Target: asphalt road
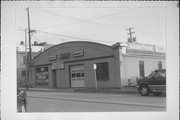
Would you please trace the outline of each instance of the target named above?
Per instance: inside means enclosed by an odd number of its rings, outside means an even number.
[[[27,103],[28,112],[116,112],[125,111],[123,112],[130,111],[165,111],[166,109],[166,97],[161,97],[151,96],[145,97],[138,94],[101,94],[81,93],[72,93],[52,92],[45,92],[29,91],[27,92],[28,96],[28,105]]]

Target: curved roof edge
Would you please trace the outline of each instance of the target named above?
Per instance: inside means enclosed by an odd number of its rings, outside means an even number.
[[[65,44],[76,43],[87,43],[94,44],[102,46],[107,47],[112,49],[114,47],[103,44],[94,42],[84,41],[69,41],[71,42],[66,42],[55,45],[47,49],[33,58],[32,61],[32,62],[38,57],[42,54],[49,50],[61,45]]]

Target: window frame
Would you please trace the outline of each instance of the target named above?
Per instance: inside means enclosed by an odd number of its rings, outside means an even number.
[[[139,62],[139,73],[140,77],[145,77],[145,71],[144,66],[144,62],[145,61],[141,60]]]
[[[96,63],[97,68],[96,69],[96,80],[99,81],[109,81],[109,62],[103,62],[99,63]]]

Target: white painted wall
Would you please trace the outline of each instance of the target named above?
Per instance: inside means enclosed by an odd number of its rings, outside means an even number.
[[[139,62],[140,60],[144,61],[144,70],[145,76],[147,76],[154,70],[158,69],[158,61],[162,61],[162,68],[165,69],[166,67],[166,65],[165,58],[162,58],[158,57],[160,58],[150,56],[148,57],[132,56],[134,57],[130,56],[124,56],[122,57],[121,74],[121,85],[122,87],[128,85],[128,79],[133,78],[134,80],[134,77],[140,77],[139,70]]]

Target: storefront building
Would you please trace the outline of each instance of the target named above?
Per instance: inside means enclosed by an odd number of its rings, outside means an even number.
[[[48,49],[43,52],[37,56],[33,59],[31,68],[32,74],[32,81],[36,83],[36,87],[65,88],[119,88],[125,86],[129,84],[129,79],[135,76],[136,77],[145,76],[149,74],[152,70],[157,69],[159,64],[159,69],[165,68],[165,53],[161,51],[162,52],[157,52],[156,47],[154,46],[147,45],[136,43],[127,43],[127,47],[119,43],[109,46],[97,43],[92,42],[78,41],[70,42],[59,44]]]
[[[117,88],[121,86],[120,77],[119,52],[119,48],[114,46],[114,47],[109,46],[101,44],[91,42],[87,42],[77,41],[75,42],[69,42],[60,44],[52,47],[42,53],[33,59],[32,63],[32,67],[33,75],[32,73],[33,79],[31,80],[35,80],[36,86],[42,87],[63,88],[74,88],[78,87],[93,88],[101,88],[105,87],[112,88]]]

